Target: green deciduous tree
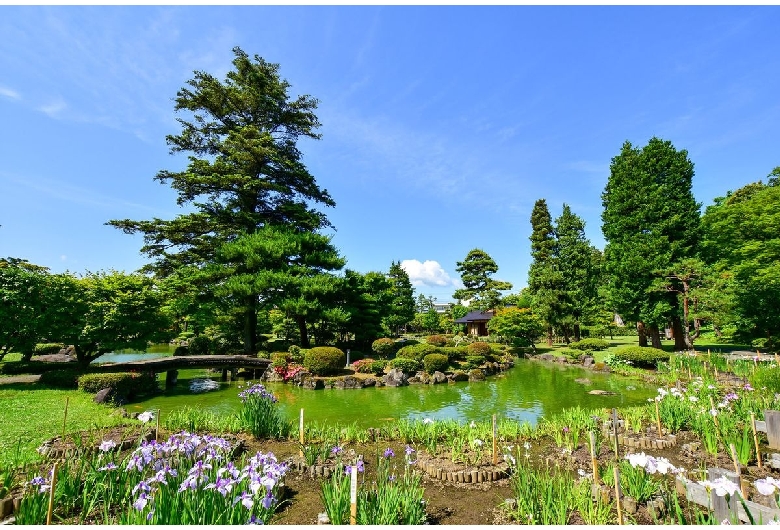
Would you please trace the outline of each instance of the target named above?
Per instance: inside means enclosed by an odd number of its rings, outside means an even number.
[[[738,337],[744,340],[761,337],[777,344],[780,336],[780,280],[780,233],[777,228],[780,224],[780,186],[773,175],[780,174],[780,169],[776,168],[770,175],[770,185],[765,185],[760,182],[750,184],[715,201],[714,205],[708,207],[702,219],[704,238],[702,245],[702,257],[713,269],[709,301],[711,305],[720,307],[726,321],[736,328]]]
[[[171,321],[162,309],[162,296],[151,279],[143,275],[111,271],[109,272],[89,273],[79,278],[67,273],[49,276],[48,288],[52,291],[48,300],[57,306],[52,308],[54,315],[50,323],[49,333],[51,338],[74,346],[78,360],[83,364],[88,364],[105,353],[123,349],[145,351],[150,342],[159,342],[170,338]]]
[[[0,259],[0,361],[10,351],[20,352],[26,361],[32,356],[35,344],[45,337],[49,329],[53,309],[48,300],[51,292],[48,286],[48,269],[28,263],[27,261],[15,258]]]
[[[522,346],[530,346],[535,352],[535,342],[543,335],[545,328],[545,323],[528,308],[506,307],[497,310],[495,315],[488,323],[488,328],[491,334],[495,334],[513,341]]]
[[[609,179],[602,196],[602,229],[607,243],[604,253],[604,269],[607,277],[608,293],[612,309],[628,321],[637,323],[640,334],[640,345],[646,345],[646,327],[655,347],[660,347],[659,327],[682,317],[676,294],[653,289],[653,283],[669,265],[695,256],[700,235],[699,218],[699,207],[692,194],[693,165],[685,150],[677,151],[670,142],[653,137],[644,148],[635,148],[627,141],[617,156],[612,159]]]
[[[233,68],[222,82],[208,73],[196,71],[186,87],[180,89],[174,102],[182,132],[165,138],[173,153],[189,153],[187,168],[182,171],[160,171],[154,179],[169,184],[178,194],[177,203],[192,210],[171,220],[153,219],[148,221],[114,220],[107,223],[130,233],[144,234],[143,252],[155,261],[149,268],[164,278],[182,267],[205,268],[216,263],[216,256],[223,244],[248,236],[269,225],[287,226],[303,232],[313,232],[329,225],[325,216],[315,208],[319,205],[334,206],[334,202],[326,190],[321,189],[304,165],[297,144],[300,138],[318,139],[317,100],[305,95],[293,98],[289,94],[290,84],[279,77],[279,66],[256,56],[252,59],[239,48],[234,48]],[[258,298],[253,290],[240,288],[231,299],[242,320],[244,352],[256,353]],[[212,268],[213,275],[199,286],[206,291],[224,279],[222,271]],[[243,276],[253,271],[239,268],[233,271]]]
[[[469,308],[486,310],[498,307],[501,296],[500,291],[512,289],[511,283],[493,279],[492,275],[498,271],[498,267],[494,260],[485,252],[479,249],[473,249],[467,255],[463,262],[457,262],[456,271],[460,273],[464,288],[456,290],[452,297],[458,300],[469,300]]]

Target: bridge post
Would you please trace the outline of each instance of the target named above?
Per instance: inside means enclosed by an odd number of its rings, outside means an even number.
[[[227,368],[223,368],[222,370],[221,379],[222,382],[226,382],[228,379],[228,370]]]
[[[178,380],[178,370],[174,369],[166,371],[166,389],[172,387],[176,385]]]

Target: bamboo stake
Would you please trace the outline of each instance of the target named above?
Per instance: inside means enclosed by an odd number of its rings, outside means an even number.
[[[615,456],[616,460],[619,459],[618,435],[617,431],[618,427],[617,418],[617,409],[613,407],[612,415],[613,413],[613,421],[612,419],[613,426],[614,444],[614,448]]]
[[[46,525],[50,525],[52,520],[54,499],[55,487],[56,489],[58,463],[56,461],[53,466],[51,484],[49,494],[49,499],[47,512]]]
[[[66,397],[66,401],[65,405],[63,422],[62,431],[62,435],[61,437],[64,443],[66,427],[66,424],[69,401],[69,397]]]
[[[710,349],[707,350],[708,354],[708,361],[711,361],[711,353]]]
[[[595,450],[596,440],[596,435],[592,430],[589,434],[590,441],[591,457],[593,477],[594,484],[598,484],[600,481],[598,469],[597,458]]]
[[[356,525],[357,499],[357,466],[353,465],[351,469],[351,488],[350,492],[351,494],[350,517],[350,525]]]
[[[691,368],[689,366],[688,369],[688,375],[690,381],[692,378]]]
[[[751,424],[753,437],[756,451],[757,459],[757,464],[759,469],[763,469],[757,434],[755,415],[752,411],[750,414],[751,418]]]
[[[656,419],[658,432],[658,436],[661,437],[662,435],[662,430],[660,418],[659,404],[659,400],[655,400]]]
[[[741,478],[741,470],[738,461],[734,444],[730,442],[729,447],[731,455],[734,465],[737,476],[737,479],[739,483],[740,489],[743,499],[747,499],[747,494]]]
[[[160,414],[161,410],[157,408],[155,436],[155,441],[158,442],[159,440],[160,420]]]
[[[617,463],[613,468],[614,480],[615,486],[614,484],[616,499],[617,513],[617,517],[618,525],[623,525],[622,509],[621,505],[620,494],[620,490],[619,473]]]
[[[493,452],[493,459],[492,461],[494,466],[498,464],[497,447],[497,437],[496,416],[494,413],[492,416],[492,440],[493,444],[492,448]]]

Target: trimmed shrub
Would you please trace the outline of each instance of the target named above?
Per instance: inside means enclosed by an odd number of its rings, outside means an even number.
[[[650,347],[630,346],[623,346],[615,350],[613,354],[613,358],[620,361],[628,362],[637,367],[651,368],[655,368],[659,361],[668,362],[671,354],[659,349]]]
[[[96,393],[105,388],[111,388],[115,396],[121,396],[131,399],[135,397],[157,391],[157,378],[155,373],[151,372],[119,372],[117,373],[93,373],[81,375],[78,380],[78,389],[90,393]]]
[[[610,343],[602,339],[594,338],[587,338],[570,344],[569,347],[578,350],[583,351],[587,350],[594,351],[601,351],[606,349],[610,347]]]
[[[388,363],[393,368],[399,369],[406,373],[414,373],[418,371],[421,367],[421,363],[415,359],[409,358],[397,357]]]
[[[211,341],[209,338],[203,335],[199,335],[189,340],[188,346],[190,355],[205,355],[209,354],[212,348]]]
[[[305,352],[304,361],[304,367],[310,372],[315,375],[322,375],[335,374],[345,366],[346,362],[346,354],[341,350],[334,347],[314,347]]]
[[[304,359],[304,355],[301,348],[296,345],[292,345],[287,349],[291,357],[291,361],[297,363],[302,364]]]
[[[476,368],[483,365],[486,361],[486,357],[482,355],[467,355],[466,358],[466,369],[472,368]]]
[[[467,346],[461,346],[459,347],[451,347],[439,348],[439,352],[447,355],[451,362],[454,361],[464,361],[468,353]]]
[[[374,352],[379,356],[383,358],[387,358],[393,354],[396,350],[396,343],[392,339],[388,338],[379,338],[373,342],[371,347],[373,352]]]
[[[578,361],[582,359],[586,353],[585,351],[574,350],[570,349],[565,349],[560,352],[567,358],[572,361]]]
[[[271,365],[274,369],[279,368],[285,368],[292,358],[288,352],[278,352],[278,351],[270,354]]]
[[[53,370],[42,373],[38,383],[54,388],[73,390],[77,389],[79,377],[85,373],[81,370],[72,368],[67,368],[59,370]]]
[[[426,338],[427,343],[438,347],[442,347],[446,346],[448,341],[447,337],[440,335],[431,335]]]
[[[436,353],[432,353],[434,354],[429,354],[424,357],[423,362],[424,370],[431,374],[437,371],[444,372],[447,368],[449,364],[448,356]]]
[[[56,354],[66,346],[62,343],[39,343],[34,346],[33,353],[35,355],[41,355]]]
[[[173,353],[174,358],[175,357],[180,356],[185,356],[190,355],[190,351],[188,346],[182,345],[176,347]]]
[[[474,356],[479,355],[483,356],[487,356],[491,354],[492,349],[489,343],[480,341],[472,343],[467,346],[467,351],[469,355]]]
[[[351,364],[352,368],[358,373],[362,373],[378,375],[383,373],[385,368],[388,364],[388,360],[376,360],[369,358],[356,361]]]
[[[401,358],[413,359],[421,363],[425,356],[432,353],[438,353],[438,348],[429,344],[414,344],[416,345],[405,346],[398,350],[396,357]]]

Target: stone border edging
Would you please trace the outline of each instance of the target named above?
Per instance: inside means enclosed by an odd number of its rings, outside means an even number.
[[[442,481],[456,483],[488,483],[504,479],[509,477],[509,469],[506,463],[499,464],[499,468],[491,470],[485,469],[469,469],[454,471],[448,471],[420,456],[415,464],[430,477]]]

